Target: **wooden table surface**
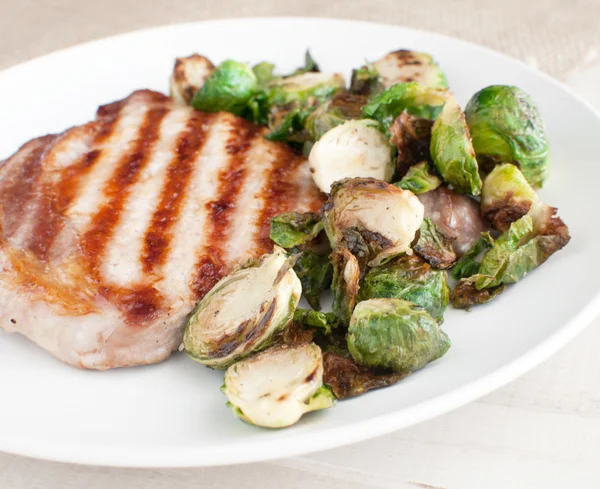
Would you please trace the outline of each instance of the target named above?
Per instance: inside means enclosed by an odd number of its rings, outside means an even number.
[[[595,320],[588,329],[555,356],[527,374],[494,393],[443,416],[393,434],[335,450],[277,461],[230,467],[177,470],[146,470],[99,468],[52,463],[0,453],[0,489],[117,489],[250,488],[271,489],[294,488],[362,489],[366,488],[521,489],[600,489],[600,327],[600,320]],[[182,0],[177,2],[128,0],[86,2],[75,0],[0,0],[0,68],[82,41],[146,26],[211,18],[256,15],[316,15],[375,20],[434,30],[478,42],[518,57],[563,80],[600,110],[600,2],[596,0],[581,1],[459,0],[393,1],[350,0],[325,4],[316,0],[297,2],[273,1],[259,4],[249,0]]]

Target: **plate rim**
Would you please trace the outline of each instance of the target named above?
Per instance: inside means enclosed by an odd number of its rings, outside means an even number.
[[[583,331],[600,313],[600,289],[586,306],[550,336],[510,362],[488,374],[449,392],[403,409],[400,417],[397,411],[352,423],[351,430],[347,425],[323,429],[316,443],[313,433],[297,433],[292,444],[279,444],[272,439],[252,441],[252,451],[244,444],[244,451],[235,448],[219,446],[211,448],[211,453],[199,455],[197,446],[187,447],[136,448],[103,445],[36,443],[0,436],[0,451],[7,453],[44,460],[94,466],[140,468],[181,468],[223,466],[267,461],[318,452],[372,439],[439,416],[471,402],[509,383],[549,358]],[[235,17],[159,25],[97,38],[31,58],[0,70],[0,78],[43,59],[85,49],[92,45],[108,41],[117,41],[152,32],[212,24],[267,22],[319,22],[360,26],[385,26],[465,45],[505,59],[536,75],[567,94],[596,117],[600,124],[600,113],[588,102],[567,85],[544,72],[520,60],[485,46],[448,35],[396,24],[331,17],[262,16],[258,17]],[[166,448],[172,453],[167,459],[160,456]]]

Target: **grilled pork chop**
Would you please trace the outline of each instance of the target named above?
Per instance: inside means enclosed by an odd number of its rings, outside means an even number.
[[[168,97],[152,91],[137,91],[124,100],[100,108],[94,121],[59,134],[33,139],[0,166],[0,325],[5,331],[22,333],[61,360],[80,367],[98,369],[154,363],[165,359],[180,345],[183,322],[195,303],[238,263],[270,251],[269,218],[286,211],[318,211],[324,198],[312,181],[305,158],[296,155],[285,145],[264,140],[263,129],[228,113],[206,114],[175,104]]]

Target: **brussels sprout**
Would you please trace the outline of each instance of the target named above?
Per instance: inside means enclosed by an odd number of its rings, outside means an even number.
[[[294,265],[294,269],[302,285],[302,294],[312,308],[316,310],[320,310],[320,297],[322,292],[331,286],[333,274],[333,268],[327,256],[320,256],[313,252],[304,250]]]
[[[170,96],[178,102],[184,105],[189,105],[195,94],[214,70],[214,66],[206,57],[196,54],[183,58],[177,58],[170,81]]]
[[[401,83],[394,85],[372,98],[370,102],[362,109],[362,116],[366,118],[374,119],[380,122],[387,130],[401,113],[405,111],[409,114],[418,117],[433,120],[440,114],[446,102],[448,95],[446,91],[427,87],[414,82],[410,83]]]
[[[366,103],[366,98],[360,95],[356,95],[348,92],[340,92],[329,101],[322,104],[307,117],[305,123],[305,127],[309,134],[312,141],[317,141],[327,132],[337,126],[349,120],[360,118],[362,108]]]
[[[390,134],[390,142],[397,147],[398,151],[397,162],[397,174],[402,177],[405,176],[411,167],[421,162],[430,160],[430,151],[431,133],[433,122],[427,119],[418,118],[409,114],[405,111],[400,114],[395,120],[389,130]]]
[[[362,301],[375,298],[390,298],[403,299],[426,309],[429,314],[439,322],[443,322],[443,313],[448,304],[450,291],[446,272],[432,269],[430,265],[415,255],[402,255],[380,266],[367,271],[361,281],[358,297],[358,301]]]
[[[538,197],[521,172],[515,165],[505,163],[497,166],[488,174],[483,183],[481,201],[481,211],[483,218],[499,231],[505,231],[509,228],[510,224],[528,213],[533,203],[538,201]]]
[[[324,192],[328,193],[332,184],[336,181],[344,178],[363,177],[370,177],[388,182],[392,180],[394,172],[393,147],[389,144],[387,138],[379,129],[379,123],[373,120],[364,119],[348,121],[331,129],[318,140],[311,149],[309,156],[309,163],[313,178],[317,186]]]
[[[224,369],[242,358],[268,347],[274,340],[275,336],[290,323],[301,294],[301,284],[283,250],[276,247],[273,253],[266,255],[221,279],[199,303],[189,317],[184,334],[183,343],[186,351],[191,358],[212,368]]]
[[[408,250],[423,219],[424,207],[411,192],[372,178],[356,178],[339,181],[333,184],[330,199],[324,204],[323,211],[325,230],[333,248],[346,247],[362,261],[368,261],[368,266],[376,266],[387,260]]]
[[[332,308],[334,313],[343,325],[347,325],[349,321],[357,301],[357,297],[359,292],[359,284],[361,272],[358,260],[347,248],[343,247],[334,250],[330,258],[333,268],[333,277],[331,286],[334,296]]]
[[[469,309],[474,305],[482,304],[491,300],[501,293],[505,289],[503,284],[489,288],[479,289],[475,286],[480,275],[475,275],[471,277],[461,279],[452,291],[450,298],[452,307],[459,309]]]
[[[329,389],[323,385],[323,360],[320,348],[314,344],[307,344],[294,347],[282,346],[272,348],[237,363],[228,368],[222,390],[228,399],[228,405],[239,418],[248,423],[269,428],[282,428],[295,424],[303,414],[333,406],[335,402],[335,398]]]
[[[433,268],[440,269],[446,269],[452,266],[456,260],[456,254],[453,249],[453,239],[442,233],[435,225],[430,218],[425,218],[421,226],[418,240],[413,247],[413,251],[427,261]]]
[[[444,180],[451,185],[458,192],[479,195],[482,184],[478,169],[478,165],[473,148],[469,131],[464,115],[453,97],[449,97],[441,113],[432,127],[430,152],[433,162]]]
[[[417,307],[410,302],[399,299],[371,299],[359,303],[354,310],[349,327],[347,340],[350,353],[357,363],[371,367],[385,368],[397,372],[415,371],[444,355],[450,347],[450,341],[446,334],[440,329],[436,321],[424,310]]]
[[[297,309],[294,314],[294,324],[298,325],[305,328],[314,329],[326,335],[332,334],[332,328],[336,328],[339,322],[337,316],[333,313],[325,313],[317,311],[305,309]]]
[[[443,89],[448,89],[446,77],[430,55],[408,50],[400,50],[390,53],[379,60],[353,71],[351,88],[354,92],[370,95],[399,83],[415,82],[428,87]]]
[[[494,245],[494,241],[489,232],[483,232],[480,239],[457,261],[451,272],[451,276],[456,280],[467,278],[479,273],[481,263],[478,259],[482,253],[488,250]]]
[[[270,220],[270,239],[283,248],[293,248],[307,243],[313,240],[323,229],[323,225],[321,217],[318,213],[306,212],[307,213],[291,212],[276,216]]]
[[[404,190],[408,190],[417,195],[434,190],[442,184],[441,180],[433,171],[430,164],[426,161],[422,161],[422,162],[410,167],[405,176],[398,182],[393,184]]]
[[[549,168],[549,147],[544,124],[538,110],[529,96],[519,88],[513,86],[495,85],[483,89],[475,94],[468,103],[465,110],[467,122],[470,128],[474,147],[478,160],[486,170],[499,163],[512,163],[518,165],[529,183],[534,187],[541,187],[548,176]]]
[[[220,64],[208,77],[193,98],[192,104],[196,110],[208,112],[226,111],[240,116],[246,109],[251,98],[258,89],[257,78],[252,69],[246,64],[231,60],[227,60]]]

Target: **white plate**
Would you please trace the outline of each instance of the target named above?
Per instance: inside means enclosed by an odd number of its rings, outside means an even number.
[[[97,105],[127,96],[134,89],[146,87],[165,91],[175,57],[200,52],[216,62],[228,57],[247,61],[273,60],[283,72],[300,64],[307,46],[324,70],[350,73],[350,69],[400,47],[430,52],[439,60],[460,102],[464,104],[475,91],[490,84],[516,84],[532,94],[546,120],[552,147],[553,166],[550,180],[542,193],[543,200],[558,207],[574,238],[566,249],[490,304],[468,313],[448,310],[444,327],[454,343],[448,355],[393,387],[340,403],[333,409],[309,415],[292,429],[273,431],[255,428],[237,421],[225,406],[225,399],[219,390],[223,376],[178,355],[159,365],[105,372],[80,371],[60,363],[20,336],[0,333],[0,450],[63,461],[121,466],[202,466],[257,461],[321,450],[373,437],[428,419],[472,400],[508,382],[549,356],[573,337],[595,316],[599,305],[599,262],[596,250],[600,237],[596,214],[600,207],[598,145],[600,137],[600,119],[588,106],[555,81],[511,59],[475,45],[429,33],[385,25],[334,20],[273,18],[229,20],[171,26],[123,35],[71,48],[15,67],[0,74],[0,159],[10,155],[21,143],[33,137],[92,119]]]

